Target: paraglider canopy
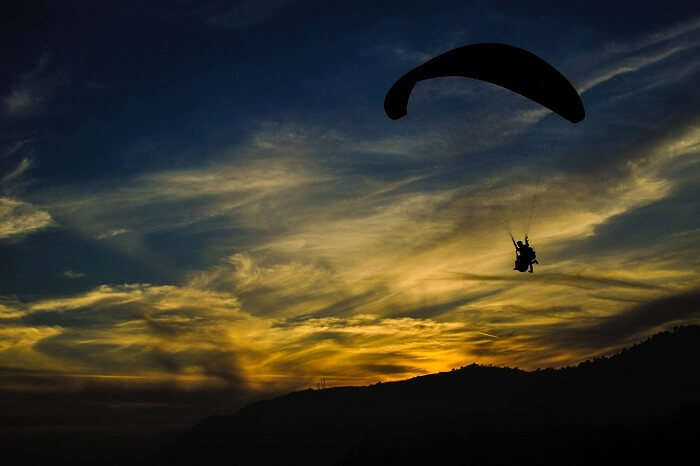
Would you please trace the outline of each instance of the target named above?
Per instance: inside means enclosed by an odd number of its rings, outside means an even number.
[[[432,59],[405,74],[392,86],[385,98],[384,105],[387,115],[392,119],[398,119],[406,115],[409,98],[415,84],[421,81],[438,77],[459,76],[483,80],[508,89],[532,100],[555,112],[575,124],[584,119],[585,113],[582,101],[578,93],[568,80],[558,71],[544,60],[525,50],[510,45],[494,43],[481,43],[456,48]]]

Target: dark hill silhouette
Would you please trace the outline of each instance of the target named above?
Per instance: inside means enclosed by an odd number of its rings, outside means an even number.
[[[700,354],[700,326],[688,326],[661,333],[636,346],[611,357],[584,362],[575,367],[527,372],[517,369],[472,365],[448,372],[366,387],[346,387],[301,391],[247,406],[234,415],[209,418],[148,461],[157,464],[234,464],[238,465],[297,464],[309,465],[422,464],[600,464],[614,461],[623,464],[639,461],[669,464],[693,452],[699,436],[700,380],[696,355]]]

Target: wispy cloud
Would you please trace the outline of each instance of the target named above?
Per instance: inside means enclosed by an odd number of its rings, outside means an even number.
[[[30,93],[29,89],[14,89],[8,94],[2,98],[6,113],[12,116],[19,115],[28,111],[38,103],[38,98]]]
[[[54,221],[49,213],[30,204],[4,197],[0,197],[0,239],[31,233],[53,225]]]
[[[95,238],[100,240],[102,239],[111,238],[128,233],[131,230],[129,230],[125,228],[120,228],[116,229],[113,229],[103,233],[98,234]]]
[[[580,156],[605,162],[586,171],[549,163],[540,182],[532,175],[543,158],[565,158],[564,149],[543,149],[517,129],[539,120],[543,113],[522,114],[504,124],[500,112],[489,113],[482,126],[442,121],[417,136],[411,126],[400,135],[368,136],[338,129],[267,122],[243,143],[217,154],[203,154],[204,164],[148,172],[98,185],[42,187],[32,192],[31,203],[0,197],[0,238],[33,231],[51,225],[50,213],[71,231],[125,255],[131,254],[154,263],[168,260],[159,248],[162,238],[202,237],[208,263],[184,266],[181,278],[168,284],[126,283],[103,285],[53,298],[0,301],[1,332],[0,366],[17,361],[40,370],[50,367],[79,375],[152,377],[188,387],[202,385],[252,388],[305,386],[323,374],[333,383],[368,383],[447,369],[474,361],[532,367],[567,364],[616,347],[653,329],[697,318],[691,307],[699,281],[694,261],[698,256],[690,222],[668,232],[669,240],[660,245],[620,240],[605,248],[597,243],[605,228],[675,196],[694,180],[693,166],[700,144],[697,122],[681,114],[672,129],[663,126],[643,141],[622,132],[613,136],[626,150],[604,145]],[[585,82],[594,87],[627,72],[629,76],[683,53],[691,27],[651,39],[651,45],[612,50],[622,61],[596,62]],[[531,236],[542,262],[534,275],[503,275],[512,268],[513,255],[506,227],[523,230],[533,197],[538,198]],[[534,152],[528,161],[493,152],[504,141],[518,142],[507,149]],[[29,169],[29,162],[5,176],[15,181]],[[484,162],[477,176],[464,166]],[[81,278],[63,265],[65,278]],[[491,157],[508,159],[500,165],[489,165]]]
[[[415,66],[419,65],[432,58],[431,54],[426,52],[415,50],[410,50],[404,47],[395,47],[391,49],[391,53],[400,61],[412,64]]]
[[[4,151],[0,153],[0,159],[11,157],[20,152],[33,141],[30,139],[23,139],[16,141],[6,147]]]
[[[0,298],[0,321],[3,319],[15,319],[20,317],[25,314],[21,309],[21,305],[14,299]]]
[[[6,195],[0,197],[0,239],[11,237],[17,237],[37,231],[56,224],[48,212],[30,203],[16,199],[13,195],[17,191],[21,190],[23,176],[34,165],[29,158],[23,158],[16,167],[6,174],[0,180],[0,191]]]
[[[14,180],[18,178],[31,168],[33,164],[30,158],[23,158],[15,169],[4,175],[0,181],[1,184],[5,184]]]
[[[592,350],[547,346],[534,337],[575,320],[593,323],[633,306],[639,299],[650,300],[675,292],[687,284],[687,275],[672,274],[678,263],[635,265],[621,274],[614,263],[622,257],[589,258],[599,272],[581,271],[577,261],[559,262],[554,272],[545,257],[570,246],[572,237],[595,237],[596,229],[610,220],[673,194],[673,181],[662,176],[664,168],[695,150],[693,129],[660,139],[637,159],[624,161],[625,169],[600,179],[597,174],[551,173],[541,185],[521,179],[520,166],[467,184],[427,185],[439,172],[425,176],[410,174],[386,180],[345,172],[317,162],[331,152],[357,151],[356,140],[336,132],[309,138],[306,130],[282,132],[276,130],[251,136],[251,143],[231,151],[226,159],[201,168],[164,171],[141,176],[88,196],[63,191],[52,206],[76,228],[97,229],[90,236],[108,235],[121,230],[148,231],[196,225],[216,214],[229,226],[250,234],[237,236],[237,251],[190,275],[179,285],[102,287],[80,295],[26,304],[27,318],[37,326],[71,321],[73,330],[38,347],[90,366],[93,373],[106,357],[113,371],[125,371],[130,347],[149,362],[138,370],[219,382],[218,369],[236,384],[300,386],[322,374],[346,383],[361,383],[379,378],[399,378],[452,367],[474,360],[532,367],[562,364],[586,357]],[[501,274],[513,266],[509,240],[498,220],[498,212],[513,219],[536,191],[540,208],[535,240],[544,263],[531,280]],[[87,339],[112,349],[93,353],[94,359],[85,362],[72,346]],[[231,360],[216,370],[202,364],[207,351],[217,351],[216,361]],[[617,301],[601,298],[605,290],[616,293]],[[458,271],[453,280],[435,280]],[[377,353],[394,354],[393,358],[377,358]]]
[[[639,282],[624,280],[618,278],[583,274],[572,274],[538,273],[536,277],[531,277],[528,281],[533,283],[544,282],[551,284],[555,284],[590,289],[600,289],[604,287],[642,289],[647,290],[651,289],[664,290],[662,286],[652,283]],[[469,281],[484,282],[511,282],[522,283],[523,278],[515,275],[483,275],[468,273],[455,273],[455,278]]]
[[[591,89],[616,77],[625,74],[635,72],[664,60],[682,51],[699,47],[700,41],[697,41],[686,44],[678,45],[673,44],[661,50],[654,51],[643,54],[638,54],[616,59],[613,64],[608,67],[598,71],[586,81],[578,86],[579,93],[584,93]]]
[[[606,52],[614,54],[623,53],[627,53],[663,43],[670,40],[674,39],[696,32],[700,30],[700,17],[696,17],[661,30],[653,32],[646,36],[627,43],[613,43],[606,47]]]
[[[460,323],[441,323],[428,319],[406,318],[383,318],[372,315],[358,315],[347,318],[316,318],[293,320],[251,316],[241,310],[237,299],[228,294],[207,292],[189,287],[157,287],[149,285],[126,285],[119,287],[100,287],[82,295],[23,304],[20,310],[3,312],[4,317],[16,319],[14,325],[4,327],[4,345],[0,350],[0,363],[12,367],[10,358],[21,356],[24,361],[49,361],[75,374],[98,374],[167,375],[181,379],[181,383],[224,383],[241,387],[265,384],[295,386],[307,384],[320,373],[345,382],[371,381],[388,376],[395,378],[427,371],[444,364],[443,358],[457,362],[449,343],[466,331]],[[58,319],[66,323],[60,329],[52,324]],[[382,344],[387,353],[377,352],[377,343]]]
[[[48,65],[48,54],[42,54],[38,59],[35,66],[29,70],[19,75],[16,79],[8,94],[0,97],[5,115],[10,118],[18,118],[33,114],[42,104],[45,100],[50,90],[53,86],[53,78],[46,74],[47,65]]]
[[[181,227],[220,216],[235,216],[241,211],[257,212],[266,201],[275,198],[280,202],[285,196],[296,197],[299,189],[331,181],[329,176],[293,159],[290,152],[293,148],[276,147],[276,142],[269,140],[256,140],[250,149],[252,162],[228,163],[217,162],[205,167],[179,170],[164,171],[139,176],[112,187],[95,187],[94,194],[75,196],[68,192],[47,191],[47,197],[53,198],[49,205],[65,216],[80,218],[81,225],[91,229],[90,236],[96,237],[114,232],[138,231],[144,232]],[[276,157],[258,156],[261,152],[283,153]],[[247,217],[260,223],[268,217],[257,215]]]

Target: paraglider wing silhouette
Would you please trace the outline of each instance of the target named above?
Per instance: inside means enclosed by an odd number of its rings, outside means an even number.
[[[424,80],[441,77],[455,76],[472,78],[492,83],[508,89],[532,100],[555,112],[575,124],[584,119],[585,113],[582,101],[578,93],[568,80],[550,64],[528,51],[510,45],[494,43],[481,43],[456,48],[432,59],[405,74],[392,86],[385,98],[384,105],[387,115],[393,120],[406,116],[409,97],[416,83]]]

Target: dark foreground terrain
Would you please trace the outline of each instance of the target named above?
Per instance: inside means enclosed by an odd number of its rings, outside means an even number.
[[[514,369],[472,365],[450,372],[364,387],[348,387],[303,391],[253,404],[233,415],[212,418],[199,425],[149,459],[148,464],[314,465],[417,464],[592,464],[650,462],[658,464],[695,464],[700,430],[700,377],[697,357],[700,353],[700,327],[691,326],[660,334],[613,357],[586,362],[571,368],[526,372]]]

